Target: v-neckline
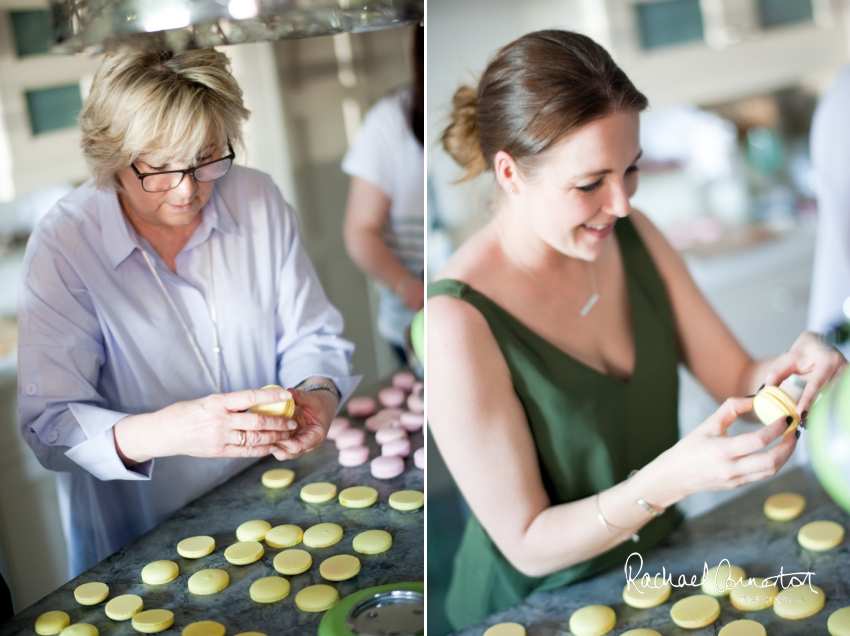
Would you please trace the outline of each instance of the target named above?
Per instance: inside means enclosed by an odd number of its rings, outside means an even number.
[[[533,338],[544,344],[576,366],[610,382],[619,387],[628,388],[634,381],[635,377],[639,370],[639,365],[642,359],[640,343],[641,339],[638,334],[638,322],[636,318],[637,293],[635,283],[625,261],[620,234],[618,231],[617,247],[619,250],[628,292],[630,319],[630,325],[634,342],[634,358],[632,371],[628,378],[624,380],[599,370],[583,361],[559,347],[530,327],[503,306],[465,282],[461,281],[456,281],[466,289],[478,295],[499,312],[503,314]]]

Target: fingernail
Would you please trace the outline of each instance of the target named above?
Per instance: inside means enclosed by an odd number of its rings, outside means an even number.
[[[795,435],[796,439],[799,439],[801,434],[801,432],[798,428],[798,430],[796,430]]]
[[[804,410],[801,414],[801,419],[805,420],[806,419],[808,414],[808,410]]]
[[[757,393],[761,391],[761,390],[765,388],[766,384],[762,384],[757,391]]]
[[[287,428],[291,431],[295,430],[297,427],[297,423],[293,421],[291,421],[287,424]]]
[[[793,417],[791,416],[787,416],[786,419],[786,425],[789,426],[793,421]]]
[[[799,427],[802,428],[806,428],[807,426],[807,422],[804,418],[800,423]]]
[[[747,398],[753,398],[757,395],[755,394],[751,394],[753,395],[744,396]]]

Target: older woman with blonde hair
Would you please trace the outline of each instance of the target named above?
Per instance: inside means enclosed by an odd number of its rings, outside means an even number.
[[[225,55],[209,49],[177,54],[158,52],[120,53],[104,60],[80,115],[83,151],[95,177],[61,200],[37,227],[27,247],[19,298],[19,413],[22,434],[44,466],[57,472],[62,516],[73,577],[159,523],[192,500],[265,455],[288,460],[321,444],[332,417],[357,383],[348,373],[352,345],[340,337],[344,321],[327,299],[300,242],[296,216],[268,175],[233,164],[247,112]],[[245,412],[252,407],[290,398],[298,404],[292,419]],[[273,384],[294,389],[258,389]]]

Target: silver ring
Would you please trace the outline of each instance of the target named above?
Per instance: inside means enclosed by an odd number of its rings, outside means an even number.
[[[240,435],[240,440],[238,446],[242,447],[246,445],[247,435],[246,436],[246,431],[242,430],[239,431]]]

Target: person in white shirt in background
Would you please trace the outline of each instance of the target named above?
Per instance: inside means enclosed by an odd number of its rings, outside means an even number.
[[[810,149],[816,180],[818,211],[817,234],[808,322],[809,330],[821,333],[826,332],[839,323],[850,319],[850,288],[850,67],[846,67],[834,85],[819,103],[812,122]],[[845,343],[840,349],[845,356],[850,355],[850,344]]]
[[[405,362],[406,331],[416,314],[424,305],[424,27],[417,26],[413,37],[413,81],[411,86],[381,100],[368,112],[355,141],[343,159],[342,170],[352,176],[344,226],[344,238],[348,254],[364,274],[382,283],[377,330],[392,346],[401,364]]]
[[[324,439],[331,419],[359,381],[349,376],[352,344],[342,339],[343,318],[327,299],[300,241],[295,214],[267,174],[232,164],[247,111],[225,55],[210,49],[183,53],[131,52],[105,58],[80,115],[83,151],[95,177],[63,198],[38,225],[27,246],[19,297],[19,378],[18,405],[21,433],[43,466],[57,472],[61,516],[68,545],[70,577],[76,576],[265,455],[288,460],[315,449]],[[297,406],[292,419],[244,412],[253,406],[287,400],[292,394]],[[258,390],[269,384],[299,388]]]

